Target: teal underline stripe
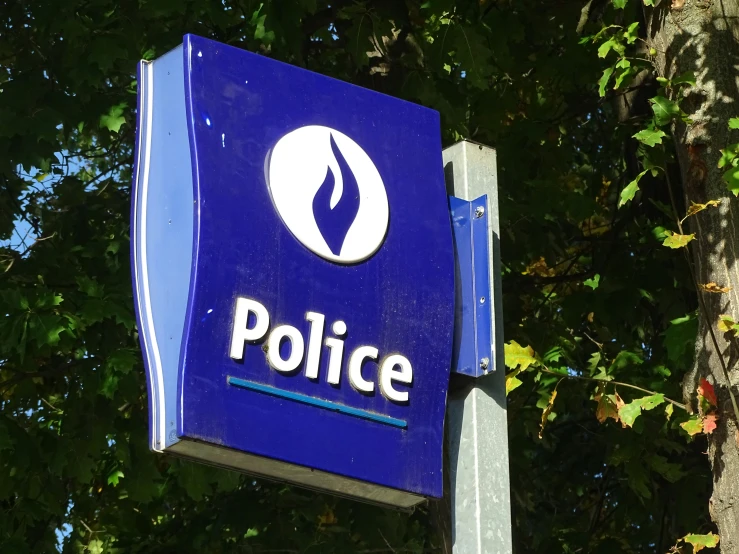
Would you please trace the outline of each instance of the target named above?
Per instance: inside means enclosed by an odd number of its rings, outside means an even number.
[[[404,429],[407,428],[407,422],[403,420],[378,414],[364,410],[350,407],[345,405],[300,394],[230,376],[226,378],[228,383],[235,386],[302,403],[376,422]]]

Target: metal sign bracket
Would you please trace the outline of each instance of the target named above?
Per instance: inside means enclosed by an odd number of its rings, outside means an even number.
[[[471,201],[464,200],[450,195],[449,200],[455,246],[456,275],[455,332],[451,371],[473,377],[480,377],[495,369],[494,358],[492,350],[491,307],[488,226],[487,195],[483,195]]]

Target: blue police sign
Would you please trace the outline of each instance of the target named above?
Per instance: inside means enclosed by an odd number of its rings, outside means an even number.
[[[443,424],[453,340],[454,304],[454,250],[442,165],[438,114],[434,111],[189,34],[181,47],[140,68],[137,153],[132,211],[132,261],[138,320],[150,391],[150,448],[275,479],[383,504],[405,507],[442,494]]]

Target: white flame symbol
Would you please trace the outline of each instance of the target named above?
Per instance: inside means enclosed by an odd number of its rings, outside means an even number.
[[[284,135],[276,144],[269,159],[268,185],[274,205],[283,222],[300,243],[313,252],[326,259],[339,263],[348,264],[363,261],[376,252],[383,243],[389,220],[389,209],[386,190],[379,172],[365,151],[352,139],[336,130],[322,126],[304,126]],[[317,224],[312,203],[328,172],[332,171],[336,180],[330,201],[331,210],[337,205],[344,191],[342,175],[338,162],[331,149],[331,136],[335,142],[356,180],[359,191],[359,206],[356,216],[347,232],[338,255],[331,251]]]

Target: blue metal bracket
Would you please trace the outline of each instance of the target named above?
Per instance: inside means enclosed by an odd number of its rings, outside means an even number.
[[[467,201],[453,196],[449,197],[450,208],[455,246],[455,260],[456,264],[455,285],[456,290],[454,342],[451,371],[473,377],[483,376],[494,369],[492,354],[491,308],[492,304],[490,282],[487,194],[471,201]]]

